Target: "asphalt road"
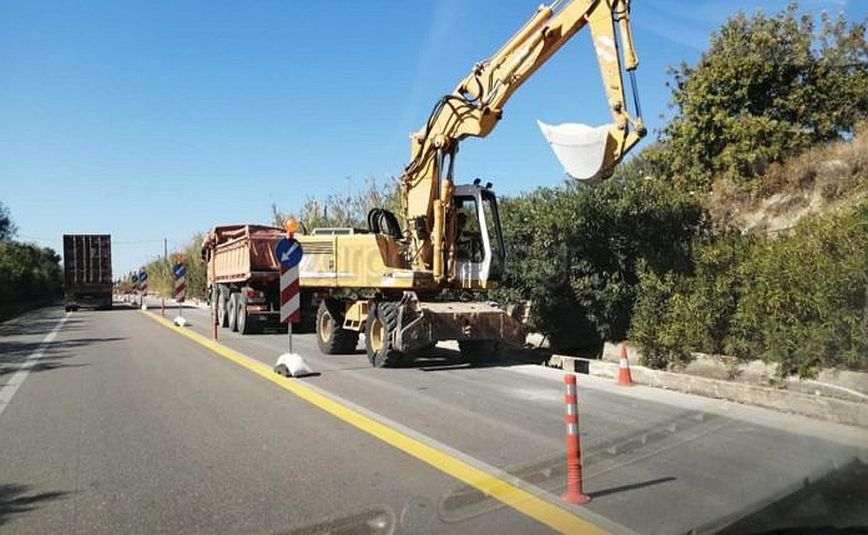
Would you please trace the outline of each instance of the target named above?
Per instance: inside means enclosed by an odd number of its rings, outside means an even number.
[[[71,314],[36,359],[31,356],[64,315],[61,309],[45,309],[0,325],[0,531],[14,533],[286,533],[290,532],[377,533],[536,533],[550,530],[536,519],[499,502],[453,477],[330,415],[306,401],[132,309],[121,306],[106,312],[83,311]],[[609,530],[645,533],[766,532],[772,529],[868,526],[868,469],[868,431],[726,402],[642,387],[620,388],[598,378],[578,377],[586,492],[594,498],[588,506],[563,508]],[[469,367],[454,352],[440,348],[397,369],[371,369],[364,354],[326,357],[318,352],[313,335],[295,335],[294,345],[318,374],[297,380],[400,430],[555,504],[564,487],[563,374],[510,356],[499,366]],[[220,330],[220,343],[270,366],[286,348],[287,334],[239,335]],[[187,307],[188,330],[210,336],[209,312]]]

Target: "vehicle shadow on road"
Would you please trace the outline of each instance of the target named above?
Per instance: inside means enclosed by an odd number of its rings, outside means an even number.
[[[0,324],[0,340],[5,337],[18,336],[46,335],[55,327],[60,319],[60,317],[52,317],[54,318],[24,319],[7,322]],[[63,331],[81,330],[77,325],[82,322],[80,319],[69,317],[62,328]]]
[[[60,368],[71,367],[84,367],[90,364],[62,364],[57,361],[70,358],[78,355],[75,349],[96,344],[122,341],[128,339],[124,337],[106,337],[102,338],[90,337],[73,339],[51,342],[45,349],[45,353],[34,361],[29,371],[33,372],[48,371]],[[37,351],[40,345],[39,341],[29,342],[23,342],[9,341],[0,343],[0,376],[16,372],[27,357]]]
[[[99,312],[103,312],[140,310],[142,306],[137,302],[132,302],[114,301],[112,308],[97,310]],[[198,306],[190,304],[182,304],[180,308],[182,311],[187,310],[200,310],[207,311],[210,309],[204,309]],[[167,303],[164,307],[167,315],[171,312],[177,312],[179,308],[177,304],[174,303],[170,304]],[[152,302],[148,304],[147,311],[160,311],[161,306]]]
[[[416,368],[422,371],[427,372],[514,366],[532,364],[538,365],[544,363],[544,358],[537,354],[521,350],[517,350],[510,348],[505,349],[495,356],[483,361],[469,362],[459,351],[438,347],[413,356],[405,356],[401,361],[399,368]]]
[[[868,509],[864,508],[868,500],[868,465],[857,458],[812,481],[807,478],[789,493],[757,508],[753,506],[745,513],[735,515],[715,526],[710,526],[716,532],[722,523],[726,527],[718,532],[724,534],[756,533],[817,534],[846,534],[868,533]]]
[[[51,501],[65,498],[70,493],[61,491],[50,491],[38,493],[33,492],[29,486],[18,484],[0,484],[0,527],[4,524],[16,516],[28,513],[35,509],[41,504]]]
[[[68,350],[101,343],[108,343],[126,340],[126,337],[84,337],[65,340],[55,340],[46,345],[44,358],[49,358],[56,355],[63,350]],[[34,341],[23,342],[15,341],[0,341],[0,362],[26,357],[36,351],[41,344],[41,341]]]

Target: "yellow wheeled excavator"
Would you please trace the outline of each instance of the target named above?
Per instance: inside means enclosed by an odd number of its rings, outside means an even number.
[[[453,92],[438,99],[425,125],[411,137],[411,158],[401,177],[401,220],[383,209],[370,212],[367,233],[346,229],[324,229],[300,238],[305,254],[300,271],[302,286],[320,297],[316,318],[318,346],[326,353],[353,352],[360,332],[365,332],[367,354],[372,366],[394,366],[404,355],[444,340],[457,340],[463,354],[472,361],[491,357],[500,342],[522,342],[523,338],[520,320],[493,303],[438,301],[437,296],[444,289],[486,290],[494,287],[504,272],[505,259],[496,196],[489,184],[456,185],[453,170],[460,141],[468,137],[486,137],[500,121],[504,107],[511,95],[572,37],[587,26],[595,50],[613,122],[599,129],[576,125],[540,126],[567,171],[579,179],[604,179],[611,174],[613,168],[645,134],[636,92],[635,71],[638,64],[632,37],[629,0],[571,0],[540,6],[530,20],[490,58],[475,65]],[[634,101],[630,115],[625,97],[622,67],[629,75]]]
[[[631,33],[629,0],[561,0],[539,7],[527,23],[490,58],[476,64],[451,93],[439,98],[424,126],[411,136],[411,157],[401,176],[401,218],[383,209],[371,210],[367,229],[317,229],[298,237],[305,253],[299,269],[303,301],[308,307],[302,314],[314,320],[319,348],[329,354],[354,352],[361,332],[365,333],[367,355],[373,367],[394,366],[403,356],[446,340],[457,340],[463,356],[471,360],[490,359],[501,342],[524,342],[520,319],[493,303],[444,301],[437,298],[446,289],[487,290],[495,286],[504,272],[505,258],[496,196],[490,185],[477,180],[470,184],[456,185],[453,169],[460,142],[468,137],[486,137],[500,121],[504,107],[513,93],[582,28],[589,28],[613,122],[597,129],[580,125],[540,126],[568,173],[579,179],[603,180],[645,133],[636,93],[635,70],[638,64]],[[621,66],[629,74],[634,99],[630,114],[626,100]]]

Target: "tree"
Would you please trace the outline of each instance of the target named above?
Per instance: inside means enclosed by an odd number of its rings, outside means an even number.
[[[684,64],[672,70],[672,105],[675,110],[674,118],[662,133],[661,140],[665,147],[651,158],[657,166],[667,170],[678,183],[703,192],[709,190],[714,176],[725,174],[748,191],[768,166],[819,142],[834,140],[849,135],[859,120],[868,116],[868,48],[865,22],[848,25],[842,15],[833,20],[823,15],[819,32],[815,32],[815,22],[810,15],[799,16],[794,3],[789,8],[771,17],[758,13],[750,17],[742,13],[729,20],[712,37],[710,47],[694,68]]]
[[[166,260],[162,256],[155,258],[146,265],[149,277],[149,291],[155,292],[161,295],[168,296],[172,294],[174,286],[174,276],[170,268],[182,258],[187,268],[186,280],[187,284],[187,298],[195,298],[203,300],[207,298],[207,265],[201,256],[201,247],[205,234],[197,233],[189,240],[184,248],[170,253]],[[131,279],[136,272],[131,272],[127,279]]]
[[[9,209],[0,201],[0,241],[8,241],[12,239],[18,231],[11,217]]]
[[[60,258],[51,248],[42,248],[32,244],[25,244],[10,240],[1,240],[0,245],[0,318],[4,319],[24,307],[49,302],[62,294],[63,276],[59,263]]]
[[[397,180],[391,179],[380,182],[373,178],[368,178],[363,181],[362,187],[357,191],[346,195],[332,194],[322,199],[308,197],[302,206],[297,217],[307,231],[321,227],[350,227],[365,228],[367,224],[367,214],[373,208],[384,208],[397,214],[400,209],[400,193]],[[280,212],[276,204],[272,204],[272,222],[274,226],[282,227],[288,215]]]

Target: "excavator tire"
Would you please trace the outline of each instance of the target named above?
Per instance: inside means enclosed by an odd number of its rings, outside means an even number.
[[[394,334],[398,324],[399,309],[396,303],[389,302],[378,302],[375,307],[371,305],[366,323],[366,350],[370,364],[377,368],[398,366],[403,354],[394,348]]]
[[[497,340],[466,340],[458,342],[460,352],[463,358],[472,364],[480,364],[493,361],[499,350],[499,345]]]
[[[319,349],[325,354],[342,354],[353,353],[358,342],[358,332],[347,330],[342,328],[344,316],[341,302],[333,299],[323,299],[319,305],[316,318],[316,336]]]

